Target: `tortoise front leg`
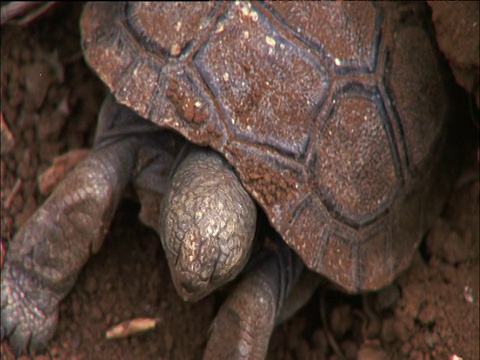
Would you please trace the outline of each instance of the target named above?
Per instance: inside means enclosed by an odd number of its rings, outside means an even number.
[[[298,308],[299,303],[295,301],[284,301],[289,297],[292,290],[296,285],[304,268],[303,261],[282,241],[278,239],[274,248],[259,256],[252,267],[220,309],[211,327],[210,334],[204,356],[205,359],[265,359],[271,334],[275,325],[284,319],[286,314],[291,313],[290,309],[284,309],[291,306]],[[308,300],[317,284],[317,280],[309,280],[310,285],[304,288],[306,296],[301,298]]]
[[[11,243],[1,275],[1,302],[2,336],[8,336],[11,345],[17,353],[23,350],[29,345],[31,349],[38,349],[52,337],[56,326],[59,302],[72,288],[78,273],[92,253],[98,252],[118,203],[122,191],[129,178],[133,162],[128,155],[129,146],[116,144],[97,152],[93,152],[70,173],[49,198],[34,214],[19,231]]]
[[[12,347],[18,353],[28,349],[35,350],[44,346],[54,333],[58,315],[58,304],[72,288],[79,272],[90,256],[99,250],[125,187],[139,166],[137,157],[140,144],[144,145],[152,135],[132,136],[118,135],[118,131],[115,136],[109,137],[105,142],[97,138],[97,147],[73,170],[18,232],[10,245],[1,274],[1,337],[7,336]],[[109,97],[103,105],[99,118],[100,139],[105,137],[103,131],[108,128],[114,131],[119,130],[111,124],[117,122],[122,125],[139,120],[145,122],[132,112],[117,104]]]

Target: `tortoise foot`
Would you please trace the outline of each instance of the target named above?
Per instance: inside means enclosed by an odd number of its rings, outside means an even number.
[[[10,243],[1,275],[1,338],[7,337],[11,346],[17,354],[27,351],[35,351],[44,347],[54,333],[57,323],[59,303],[73,287],[79,273],[91,255],[99,251],[126,185],[131,181],[148,188],[152,183],[161,187],[168,177],[156,176],[150,168],[163,169],[155,161],[169,165],[172,161],[167,150],[176,151],[176,142],[165,141],[164,135],[148,132],[154,125],[141,120],[131,111],[115,103],[112,97],[107,97],[100,114],[95,147],[66,177],[43,204],[21,228]],[[150,169],[148,174],[143,174],[144,168]],[[165,145],[156,147],[157,142]]]
[[[58,316],[58,303],[53,293],[47,288],[42,285],[34,274],[30,273],[15,263],[11,263],[7,261],[1,273],[1,334],[2,340],[6,335],[9,339],[9,343],[17,355],[26,351],[34,351],[39,350],[45,346],[48,341],[53,335],[56,327]]]
[[[274,246],[260,254],[251,265],[248,272],[226,301],[221,307],[211,326],[209,338],[204,355],[204,359],[265,359],[271,334],[275,325],[282,318],[281,313],[286,300],[297,283],[302,273],[304,266],[302,262],[286,244],[277,239]]]

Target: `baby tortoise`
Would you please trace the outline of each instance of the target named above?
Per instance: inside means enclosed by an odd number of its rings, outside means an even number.
[[[91,254],[98,252],[126,185],[132,183],[142,203],[142,220],[157,231],[161,239],[177,291],[185,300],[198,300],[236,277],[248,261],[255,235],[257,203],[281,238],[260,255],[215,318],[205,354],[206,358],[264,358],[273,326],[298,306],[295,287],[305,266],[350,292],[376,290],[392,282],[395,276],[407,267],[416,248],[444,201],[453,177],[446,171],[448,96],[443,66],[439,59],[423,3],[269,3],[143,3],[87,3],[80,23],[85,60],[111,90],[100,112],[94,148],[20,230],[12,242],[1,275],[2,338],[6,335],[16,351],[41,348],[55,334],[59,303],[73,287],[77,275]]]

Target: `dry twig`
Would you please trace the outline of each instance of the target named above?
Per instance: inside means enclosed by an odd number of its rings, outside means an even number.
[[[154,329],[159,319],[145,318],[138,318],[125,321],[112,327],[106,331],[106,339],[116,339],[123,338],[140,333],[150,330]]]

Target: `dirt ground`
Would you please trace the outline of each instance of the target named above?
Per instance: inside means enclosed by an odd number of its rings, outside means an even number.
[[[465,154],[466,165],[444,212],[419,249],[409,270],[400,276],[394,284],[376,294],[350,296],[331,289],[319,290],[305,308],[275,330],[270,345],[268,359],[338,359],[342,358],[379,359],[479,359],[479,211],[478,144],[473,144]],[[102,249],[86,266],[73,290],[62,303],[58,331],[45,352],[32,358],[43,359],[201,359],[211,321],[228,291],[224,290],[195,304],[185,303],[177,295],[170,279],[167,263],[156,234],[141,224],[137,218],[139,207],[132,199],[122,202]],[[26,27],[8,26],[1,30],[1,114],[8,131],[2,123],[1,189],[1,227],[2,247],[7,248],[17,230],[47,197],[39,191],[38,179],[59,155],[68,153],[73,157],[82,155],[72,150],[88,148],[92,144],[97,112],[106,91],[85,64],[81,55],[78,24],[82,4],[60,5]],[[157,319],[157,327],[143,334],[120,340],[105,340],[105,331],[122,321],[141,317]],[[3,341],[1,347],[1,359],[13,359],[7,342]],[[65,173],[65,167],[56,166],[60,174]],[[478,134],[478,128],[471,124],[474,133]],[[473,122],[470,117],[458,121]]]

